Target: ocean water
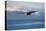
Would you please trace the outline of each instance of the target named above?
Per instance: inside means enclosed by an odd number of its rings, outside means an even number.
[[[7,30],[13,30],[24,29],[35,29],[40,28],[44,28],[44,19],[38,19],[40,20],[36,19],[38,20],[32,19],[33,20],[29,19],[25,19],[21,20],[7,20]]]

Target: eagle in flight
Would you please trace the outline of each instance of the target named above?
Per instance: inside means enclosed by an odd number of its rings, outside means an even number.
[[[17,11],[20,13],[17,14],[21,14],[32,15],[30,14],[34,13],[38,11],[33,11],[25,12],[21,12]]]

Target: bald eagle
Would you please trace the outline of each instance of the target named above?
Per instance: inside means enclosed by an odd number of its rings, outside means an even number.
[[[36,11],[31,11],[27,12],[20,12],[17,14],[22,14],[31,15],[33,13],[38,12]]]

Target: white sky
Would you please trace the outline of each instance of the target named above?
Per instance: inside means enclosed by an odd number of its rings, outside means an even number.
[[[33,2],[29,2],[19,1],[8,1],[7,4],[7,11],[10,10],[10,11],[14,11],[18,9],[19,8],[28,7],[26,8],[30,7],[31,8],[42,9],[44,8],[44,4],[42,3]]]

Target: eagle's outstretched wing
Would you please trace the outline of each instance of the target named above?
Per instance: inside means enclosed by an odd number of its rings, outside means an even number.
[[[26,14],[29,15],[38,11],[31,11]]]

